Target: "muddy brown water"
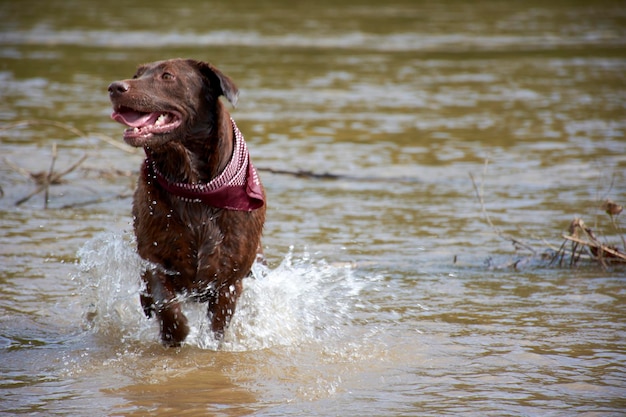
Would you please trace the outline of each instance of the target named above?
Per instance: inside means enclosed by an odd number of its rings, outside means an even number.
[[[0,415],[153,416],[397,416],[404,415],[617,416],[626,409],[626,270],[583,262],[574,268],[553,266],[540,255],[559,244],[572,218],[581,217],[607,242],[622,246],[620,235],[598,207],[605,198],[626,203],[626,7],[619,1],[580,2],[340,1],[294,2],[280,1],[94,1],[0,2],[0,187]],[[142,157],[106,142],[121,143],[122,127],[109,119],[108,82],[130,76],[138,63],[179,56],[211,61],[234,79],[241,89],[239,107],[231,112],[244,134],[267,189],[269,208],[264,243],[269,266],[256,265],[224,344],[212,340],[201,307],[187,305],[194,327],[187,344],[178,350],[160,347],[155,324],[142,316],[138,301],[140,262],[134,253],[129,198]],[[34,173],[49,170],[53,143],[57,144],[56,172],[62,172],[86,154],[85,161],[50,190],[47,210],[41,193],[16,207],[37,185],[12,165]],[[313,178],[270,171],[332,173],[339,178]],[[470,173],[483,193],[491,228],[476,197]],[[495,230],[529,244],[538,254],[517,248]],[[616,224],[626,230],[623,214]]]

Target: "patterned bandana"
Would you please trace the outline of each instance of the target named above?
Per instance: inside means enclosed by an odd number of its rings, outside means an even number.
[[[147,178],[153,177],[165,191],[174,195],[185,201],[202,203],[214,207],[240,211],[252,211],[264,206],[264,197],[261,184],[257,172],[250,160],[250,156],[243,136],[231,117],[235,139],[233,155],[230,161],[221,174],[205,184],[194,184],[169,182],[157,168],[148,151],[144,166],[143,175]]]

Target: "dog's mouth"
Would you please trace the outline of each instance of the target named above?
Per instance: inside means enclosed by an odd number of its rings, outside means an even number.
[[[180,115],[174,112],[144,112],[121,106],[114,109],[111,118],[116,121],[129,127],[124,132],[124,139],[131,144],[138,139],[145,139],[155,135],[161,135],[170,132],[180,126],[182,122]]]

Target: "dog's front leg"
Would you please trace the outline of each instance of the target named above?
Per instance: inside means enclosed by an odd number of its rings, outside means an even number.
[[[140,296],[140,302],[144,313],[147,318],[152,318],[155,311],[154,301],[151,295],[146,291],[145,293],[141,293]]]
[[[186,318],[183,313],[180,303],[177,298],[173,287],[163,272],[151,270],[144,273],[143,278],[146,283],[146,290],[148,295],[141,295],[141,301],[145,314],[155,312],[160,324],[160,331],[162,343],[166,346],[180,346],[189,333],[189,329]]]
[[[242,292],[243,288],[241,280],[238,280],[236,283],[228,285],[223,285],[217,289],[215,296],[209,303],[208,310],[209,317],[211,320],[212,330],[219,341],[223,338],[225,330],[229,323],[235,311],[236,304],[239,297]]]

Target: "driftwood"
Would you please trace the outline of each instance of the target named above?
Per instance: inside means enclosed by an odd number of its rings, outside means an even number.
[[[538,251],[531,245],[525,242],[520,239],[505,233],[498,227],[494,225],[489,214],[486,209],[484,199],[484,190],[483,186],[484,182],[481,177],[480,187],[478,186],[472,173],[470,171],[469,175],[477,198],[481,207],[481,210],[484,217],[488,224],[497,235],[504,240],[509,241],[517,249],[524,249],[530,252],[533,256],[538,254]],[[483,174],[483,178],[486,173],[488,164],[488,160],[485,160],[485,164]],[[520,260],[511,263],[510,265],[515,267],[520,264]]]
[[[321,173],[307,170],[293,170],[277,169],[265,167],[256,167],[258,171],[279,175],[286,175],[301,178],[321,180],[344,180],[358,182],[386,182],[393,183],[415,183],[420,181],[418,179],[409,177],[383,177],[361,176],[355,176],[344,174],[339,174],[324,172]]]
[[[120,193],[112,197],[102,198],[98,198],[86,201],[69,204],[61,206],[59,209],[65,209],[83,207],[91,205],[103,203],[108,202],[114,200],[119,200],[128,198],[132,197],[133,193],[132,191]]]
[[[575,218],[571,223],[567,234],[562,235],[564,240],[559,250],[554,257],[553,262],[557,260],[560,267],[565,263],[565,259],[569,254],[569,266],[575,266],[582,258],[588,258],[598,262],[605,268],[611,263],[626,263],[626,253],[615,246],[602,243],[596,236],[592,229],[586,226],[583,220],[579,218]],[[570,242],[569,251],[565,249]]]
[[[52,156],[49,170],[45,172],[31,172],[13,163],[6,158],[3,159],[11,169],[34,181],[37,186],[35,190],[15,203],[18,206],[26,202],[37,194],[44,193],[44,208],[48,208],[50,186],[64,183],[68,181],[63,177],[73,171],[85,161],[88,155],[84,155],[69,168],[62,172],[58,173],[54,171],[58,151],[55,143],[53,143]],[[95,133],[84,132],[69,124],[50,120],[23,120],[0,126],[0,135],[4,132],[24,127],[42,125],[58,128],[80,137],[92,137],[125,152],[135,154],[142,150],[127,145],[111,137]],[[416,183],[418,179],[406,177],[362,177],[324,172],[320,173],[303,170],[291,170],[257,167],[258,170],[277,175],[285,175],[302,178],[318,180],[344,180],[362,182],[379,182]],[[99,175],[108,177],[128,176],[130,172],[113,169],[108,170],[99,170]],[[64,206],[60,208],[80,207],[92,204],[96,204],[110,200],[100,198],[84,202]],[[127,193],[121,193],[113,197],[113,199],[128,198]],[[4,191],[0,185],[0,198],[4,195]]]
[[[4,158],[5,163],[11,168],[17,172],[34,180],[38,187],[31,193],[17,201],[14,205],[18,206],[24,203],[34,196],[42,192],[44,193],[44,209],[48,209],[49,195],[49,190],[50,186],[64,183],[66,181],[62,178],[80,166],[88,156],[84,155],[67,169],[61,172],[55,172],[54,170],[56,161],[58,154],[56,142],[53,142],[52,147],[52,156],[49,169],[45,172],[32,172],[24,169],[12,163],[8,159]]]
[[[558,249],[544,239],[541,239],[551,252],[548,257],[551,265],[557,263],[560,267],[565,266],[573,267],[578,265],[581,260],[587,260],[596,262],[606,269],[609,264],[616,263],[621,264],[626,262],[626,240],[616,218],[623,211],[623,207],[607,198],[600,207],[610,218],[611,225],[620,237],[623,246],[621,249],[614,245],[603,243],[595,234],[591,228],[587,227],[582,219],[576,217],[570,224],[567,234],[562,234],[563,242]],[[505,233],[493,223],[485,207],[482,180],[479,188],[473,176],[470,172],[470,177],[485,220],[499,237],[512,243],[516,249],[524,249],[530,251],[533,257],[540,252],[520,239]],[[528,256],[508,263],[497,268],[517,268],[527,262]],[[485,173],[489,161],[485,161]]]
[[[35,172],[29,171],[13,163],[5,157],[3,159],[7,166],[24,176],[34,181],[36,185],[36,189],[24,197],[18,200],[15,204],[17,206],[21,205],[40,193],[44,192],[44,209],[48,209],[50,186],[66,183],[67,181],[64,177],[75,170],[87,159],[86,153],[68,168],[61,172],[55,172],[55,166],[58,155],[57,143],[53,141],[52,148],[52,155],[49,169],[46,171]],[[52,126],[69,132],[77,136],[82,137],[90,136],[95,138],[128,153],[138,153],[136,149],[105,135],[89,133],[84,132],[68,124],[47,120],[25,120],[0,126],[0,133],[27,126],[42,125]],[[83,206],[103,202],[108,199],[98,199],[86,202],[63,206],[61,208],[67,208]],[[113,199],[126,198],[128,193],[121,193],[114,197]],[[0,186],[0,197],[4,197],[4,190]]]
[[[626,240],[617,220],[624,207],[608,199],[603,202],[601,209],[609,216],[611,224],[621,239],[622,248],[602,242],[595,234],[591,228],[587,227],[582,219],[576,218],[571,222],[567,234],[562,234],[563,243],[557,248],[544,239],[540,239],[553,253],[548,257],[551,264],[574,267],[582,260],[593,260],[605,268],[612,263],[626,264]],[[4,158],[5,163],[13,170],[34,181],[37,186],[35,190],[15,203],[16,206],[23,204],[37,194],[44,193],[44,209],[48,208],[50,186],[68,182],[64,177],[78,168],[88,158],[85,154],[64,171],[55,172],[55,166],[58,154],[57,145],[53,142],[51,163],[48,170],[41,172],[31,172]],[[470,177],[485,220],[499,237],[512,243],[517,250],[522,249],[527,251],[531,254],[495,268],[517,268],[527,263],[528,259],[540,255],[545,258],[545,250],[540,250],[518,238],[504,232],[494,224],[485,207],[483,181],[478,185],[471,172]],[[272,174],[319,180],[342,180],[355,181],[416,183],[419,179],[404,177],[361,177],[323,172],[319,173],[303,170],[287,170],[258,167],[258,171],[264,171]],[[0,135],[4,131],[26,126],[39,125],[46,125],[59,128],[81,137],[91,136],[125,152],[135,154],[141,151],[105,135],[84,132],[68,124],[46,120],[26,120],[0,126]],[[117,199],[129,198],[133,193],[126,191],[109,198],[97,198],[92,200],[65,205],[61,209],[87,206]],[[97,171],[99,175],[113,177],[133,175],[137,173],[113,169]],[[0,185],[0,198],[4,196],[4,190]],[[486,159],[483,178],[489,165]]]
[[[111,137],[97,133],[87,132],[82,131],[69,124],[49,120],[39,119],[37,120],[24,120],[0,126],[0,132],[12,130],[17,128],[40,125],[51,126],[67,131],[79,137],[92,137],[104,142],[125,152],[130,153],[138,153],[139,150],[123,143]]]

